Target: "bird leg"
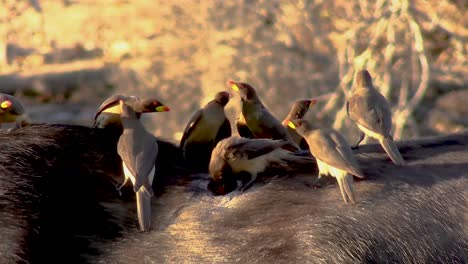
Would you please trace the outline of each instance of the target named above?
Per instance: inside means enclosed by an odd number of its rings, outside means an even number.
[[[357,149],[359,148],[359,144],[363,141],[365,137],[365,133],[361,131],[358,133],[360,133],[359,137],[360,136],[358,141],[352,149]]]
[[[256,173],[255,175],[252,175],[250,181],[243,185],[240,189],[241,192],[244,192],[245,191],[252,186],[254,181],[255,181],[257,177]]]
[[[318,188],[322,187],[322,184],[319,183],[322,177],[322,175],[319,171],[319,175],[318,173],[317,177],[312,184],[312,185],[314,188]]]

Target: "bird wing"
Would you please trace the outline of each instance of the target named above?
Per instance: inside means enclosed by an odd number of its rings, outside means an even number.
[[[125,100],[129,97],[119,94],[115,94],[117,95],[113,95],[105,100],[98,108],[95,115],[94,120],[96,120],[98,116],[99,116],[101,112],[110,107],[119,103],[119,100]]]
[[[229,119],[225,118],[224,121],[220,127],[216,136],[215,140],[215,144],[221,140],[225,138],[226,138],[230,137],[232,133],[231,129],[231,125],[229,121]]]
[[[371,131],[384,135],[388,135],[391,129],[391,113],[388,104],[381,94],[376,94],[376,96],[363,96],[353,95],[348,101],[348,111],[350,118],[360,125]]]
[[[227,147],[227,152],[232,153],[232,158],[239,159],[246,156],[248,160],[249,159],[253,159],[262,155],[269,153],[282,146],[288,144],[288,142],[280,140],[260,139],[248,139],[239,141],[238,142]]]
[[[334,141],[336,145],[336,149],[340,154],[346,164],[346,165],[345,169],[349,172],[357,176],[362,176],[362,173],[354,156],[354,154],[351,149],[351,148],[342,135],[335,131],[332,131],[330,135],[333,141]]]
[[[146,143],[139,148],[144,150],[137,155],[136,164],[136,169],[138,173],[136,177],[136,187],[138,190],[140,185],[147,185],[146,188],[151,192],[151,182],[150,184],[148,176],[155,166],[155,162],[158,154],[158,150],[157,141],[152,135],[151,138],[147,137]]]
[[[288,138],[287,131],[275,117],[270,113],[268,109],[261,105],[257,110],[256,117],[257,121],[256,125],[257,125],[259,129],[254,129],[256,132],[256,137],[263,138],[279,139],[283,139],[287,140]]]
[[[313,142],[309,141],[309,145],[312,153],[316,158],[336,168],[340,169],[345,170],[354,174],[355,173],[361,174],[357,165],[350,147],[346,142],[344,138],[335,131],[329,130],[322,130],[314,132],[313,137]]]
[[[131,133],[124,132],[121,136],[118,143],[117,150],[122,160],[135,178],[134,188],[138,190],[141,186],[145,184],[148,179],[147,177],[149,173],[155,165],[158,152],[157,141],[152,135],[142,136],[131,132]]]
[[[238,133],[241,137],[248,138],[255,138],[253,134],[246,124],[245,119],[242,113],[241,114],[240,118],[235,121],[235,125],[237,129]]]
[[[184,132],[180,142],[180,146],[181,148],[185,148],[185,146],[184,146],[186,141],[189,137],[195,128],[198,122],[201,120],[203,111],[204,110],[200,109],[193,113],[188,122],[184,130]]]

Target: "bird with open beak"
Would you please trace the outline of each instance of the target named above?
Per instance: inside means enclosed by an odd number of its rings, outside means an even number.
[[[8,94],[0,93],[0,127],[2,123],[16,123],[16,126],[19,127],[27,124],[28,123],[24,108],[20,102],[14,97]]]
[[[264,105],[257,94],[254,88],[249,84],[240,82],[228,81],[228,85],[235,91],[238,92],[241,98],[242,108],[242,115],[248,128],[255,138],[283,139],[291,143],[294,148],[299,149],[299,146],[294,141],[288,133],[285,127],[282,126],[280,121],[275,118]]]
[[[169,108],[159,101],[153,98],[142,99],[136,96],[128,96],[117,94],[106,99],[98,108],[95,114],[93,127],[98,128],[116,127],[117,128],[122,129],[122,125],[120,116],[121,112],[121,106],[119,105],[119,101],[122,100],[135,111],[138,119],[140,119],[142,113],[161,112],[165,112],[170,110]]]
[[[308,150],[309,147],[305,139],[289,126],[289,120],[298,119],[302,119],[308,111],[310,107],[311,107],[317,103],[316,99],[306,99],[302,100],[297,100],[292,106],[289,113],[283,121],[282,124],[287,130],[294,142],[299,145],[301,149]]]
[[[120,137],[117,146],[117,151],[122,160],[122,165],[125,179],[119,190],[130,180],[133,185],[133,189],[136,194],[137,210],[139,226],[141,231],[149,231],[151,222],[151,198],[153,195],[152,183],[155,176],[155,164],[158,153],[158,144],[156,138],[151,134],[147,132],[141,122],[138,120],[136,112],[122,100],[119,100],[119,105],[121,108],[121,119],[123,127],[123,132]]]
[[[346,106],[348,117],[355,122],[361,131],[360,134],[360,138],[356,145],[358,148],[359,143],[364,139],[365,135],[377,139],[393,162],[398,165],[404,165],[405,162],[400,153],[391,136],[392,122],[392,115],[390,107],[385,97],[374,88],[371,75],[367,70],[361,70],[356,73],[354,85],[354,90],[351,96],[346,102]]]
[[[314,163],[313,157],[307,156],[300,156],[289,150],[291,142],[282,140],[260,139],[251,139],[235,136],[221,140],[212,151],[209,167],[210,174],[214,183],[218,184],[218,188],[223,188],[227,185],[236,186],[239,179],[239,175],[247,173],[250,177],[249,181],[241,187],[240,191],[244,191],[250,187],[256,179],[259,173],[263,172],[273,164],[278,165],[286,171],[290,171],[299,166],[305,164],[309,165]],[[223,193],[222,189],[219,193]]]
[[[213,100],[209,102],[202,108],[198,110],[192,115],[187,124],[180,142],[180,147],[186,161],[197,168],[207,171],[212,150],[220,140],[231,136],[231,125],[225,114],[224,108],[228,103],[232,95],[225,91],[221,91],[216,94]]]
[[[360,169],[351,149],[344,137],[338,132],[332,129],[318,128],[313,127],[309,122],[303,119],[289,120],[288,125],[297,131],[300,135],[304,137],[309,145],[310,151],[316,160],[319,171],[317,181],[323,176],[330,175],[336,178],[340,189],[343,200],[347,203],[355,203],[356,200],[353,188],[353,175],[359,178],[364,178],[363,174]]]

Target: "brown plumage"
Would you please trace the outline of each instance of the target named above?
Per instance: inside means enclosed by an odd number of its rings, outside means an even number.
[[[296,119],[289,122],[288,124],[307,140],[312,155],[316,158],[319,171],[318,180],[323,176],[330,175],[336,178],[344,201],[347,202],[355,203],[356,200],[352,184],[353,184],[352,174],[360,178],[364,178],[364,176],[360,169],[352,151],[350,147],[342,135],[333,129],[315,128],[307,121],[303,119]]]
[[[234,90],[238,92],[241,98],[242,106],[242,115],[244,118],[247,126],[255,138],[282,139],[288,141],[297,149],[299,149],[299,147],[294,141],[288,133],[285,127],[282,126],[280,122],[275,118],[263,104],[253,87],[246,83],[228,81],[228,85]]]
[[[219,141],[223,139],[231,136],[231,125],[225,114],[224,108],[229,101],[231,96],[228,92],[223,91],[217,93],[212,101],[208,102],[204,107],[198,110],[192,115],[187,124],[180,142],[180,147],[183,152],[185,160],[197,167],[207,169],[212,150]]]
[[[288,125],[290,120],[298,119],[302,119],[308,111],[310,107],[316,104],[318,100],[312,99],[314,100],[303,99],[305,100],[297,100],[292,106],[289,113],[283,121],[282,124],[287,130],[294,142],[302,149],[308,150],[310,148],[309,147],[305,139],[300,135],[293,129]]]
[[[241,190],[245,190],[250,187],[255,180],[258,174],[268,168],[273,164],[278,165],[287,171],[294,169],[296,165],[304,164],[313,164],[314,160],[309,156],[300,156],[286,149],[290,148],[291,143],[283,140],[259,139],[249,139],[241,137],[233,136],[220,141],[213,150],[209,166],[209,171],[214,182],[224,184],[235,185],[238,179],[237,175],[244,173],[250,174],[250,179],[247,183],[243,185]]]
[[[350,119],[354,121],[362,132],[360,139],[356,145],[357,147],[364,137],[364,134],[378,140],[393,162],[398,165],[404,165],[405,162],[400,153],[391,136],[392,122],[392,115],[390,107],[385,97],[376,90],[373,85],[371,76],[367,70],[363,70],[356,73],[355,85],[353,93],[346,103],[347,113]]]
[[[137,200],[137,211],[140,230],[147,231],[150,229],[151,215],[151,198],[153,195],[152,184],[155,174],[155,163],[158,153],[158,145],[155,137],[147,132],[139,120],[135,111],[129,106],[125,104],[123,100],[120,100],[121,112],[121,118],[124,130],[118,141],[117,151],[121,158],[125,178],[124,182],[119,189],[123,187],[131,179]]]

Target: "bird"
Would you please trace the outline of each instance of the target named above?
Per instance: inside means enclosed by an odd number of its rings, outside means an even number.
[[[287,130],[294,142],[299,145],[301,149],[309,150],[309,147],[305,139],[301,136],[293,129],[288,125],[290,120],[303,118],[306,113],[308,112],[309,108],[316,104],[318,100],[314,99],[310,100],[311,99],[304,99],[300,100],[297,100],[292,106],[289,113],[283,121],[282,124]]]
[[[252,139],[236,136],[231,137],[221,140],[212,151],[209,167],[209,172],[212,178],[213,182],[218,183],[219,187],[223,189],[223,184],[233,186],[240,178],[239,174],[246,173],[250,176],[250,180],[240,188],[241,192],[247,190],[253,183],[256,179],[258,174],[275,165],[284,169],[290,171],[305,164],[309,165],[314,163],[314,159],[310,156],[300,156],[289,150],[290,142],[283,140],[261,139],[256,138]]]
[[[347,101],[346,104],[347,113],[348,117],[356,123],[360,130],[360,137],[355,147],[357,147],[366,135],[373,138],[377,139],[393,162],[398,165],[404,165],[405,162],[393,140],[391,133],[392,125],[392,115],[390,107],[385,97],[374,88],[371,75],[367,70],[361,70],[356,73],[355,80],[354,91]]]
[[[121,119],[123,127],[123,132],[118,140],[117,151],[122,160],[122,164],[125,180],[118,189],[119,191],[130,180],[133,185],[133,189],[136,194],[137,210],[140,231],[147,231],[150,229],[151,217],[151,197],[154,195],[152,187],[152,183],[154,179],[156,169],[155,164],[158,153],[158,145],[157,140],[153,135],[146,131],[144,127],[137,117],[137,113],[128,105],[123,100],[119,100],[119,104],[121,108]]]
[[[122,129],[122,126],[120,118],[121,108],[118,101],[122,100],[135,111],[138,119],[140,119],[142,113],[157,112],[163,112],[170,111],[170,108],[166,106],[155,98],[142,99],[136,96],[128,96],[120,94],[115,94],[106,99],[98,108],[95,114],[93,128],[104,128],[113,127],[117,128]]]
[[[221,91],[216,94],[214,98],[203,107],[194,112],[190,118],[184,130],[184,132],[180,142],[180,147],[184,156],[184,159],[197,168],[207,169],[212,150],[220,140],[231,136],[231,125],[228,118],[226,117],[224,109],[231,97],[231,94],[225,91]]]
[[[300,135],[304,137],[309,145],[310,151],[315,158],[319,169],[317,180],[318,180],[323,176],[330,175],[336,178],[340,189],[343,200],[347,203],[349,202],[354,204],[356,200],[353,188],[353,175],[359,178],[365,178],[355,158],[350,146],[342,135],[334,129],[328,128],[320,128],[314,127],[307,120],[301,119],[295,119],[289,121],[288,125],[297,131]]]
[[[28,119],[25,113],[24,106],[13,96],[8,94],[0,93],[0,127],[2,123],[16,123],[16,127],[24,126],[29,123]]]
[[[258,96],[254,88],[249,84],[240,82],[228,81],[228,85],[235,91],[238,92],[241,98],[242,108],[242,116],[245,120],[247,126],[255,138],[283,139],[290,142],[295,149],[299,149],[299,147],[290,136],[287,131],[281,124],[269,111],[264,105]]]
[[[239,119],[238,117],[235,121],[235,125],[239,136],[247,138],[255,138],[255,137],[250,130],[247,125],[244,117],[241,112]]]

